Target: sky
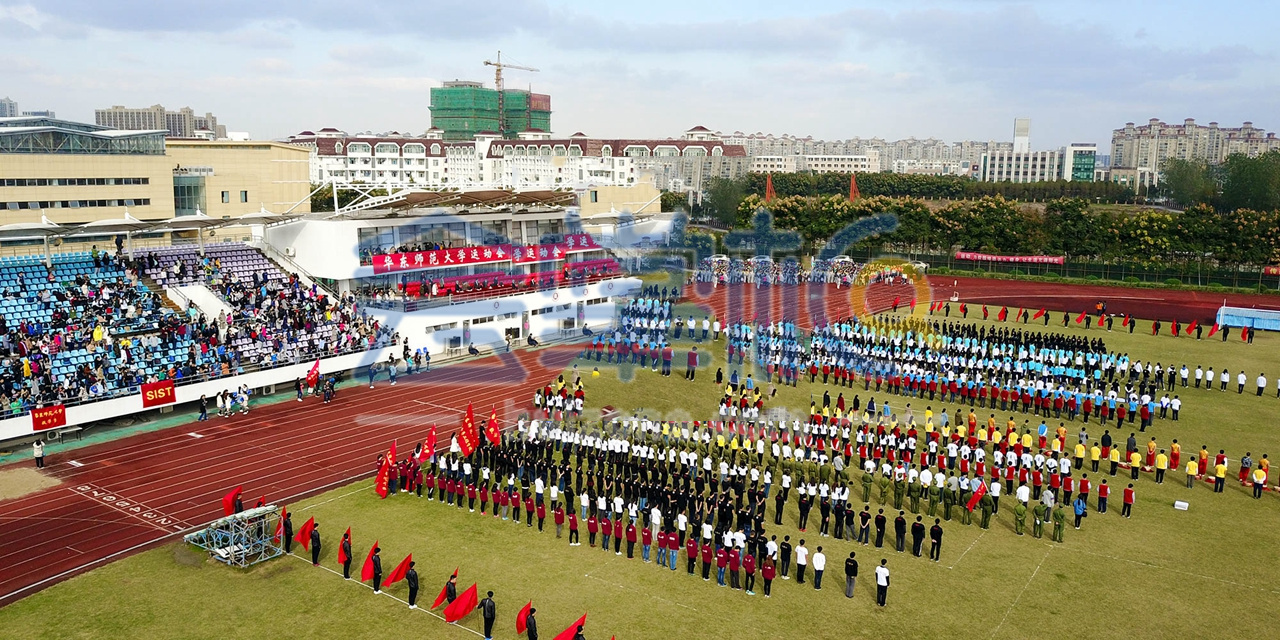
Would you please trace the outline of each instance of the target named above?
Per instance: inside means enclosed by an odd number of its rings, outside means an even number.
[[[61,118],[91,121],[95,107],[161,105],[214,113],[227,128],[267,140],[331,125],[343,130],[421,132],[430,126],[429,89],[453,78],[493,83],[493,69],[482,64],[501,50],[505,61],[540,68],[540,72],[507,71],[507,86],[552,94],[554,133],[637,138],[676,137],[691,126],[836,139],[855,137],[1011,140],[1014,117],[1030,117],[1033,149],[1051,149],[1073,142],[1096,142],[1106,154],[1112,129],[1157,117],[1172,123],[1188,118],[1235,127],[1247,120],[1269,130],[1280,129],[1280,42],[1252,26],[1277,24],[1280,3],[1257,0],[1221,0],[1212,4],[1184,0],[956,1],[940,0],[759,2],[752,0],[585,2],[546,0],[253,0],[45,0],[0,2],[0,91],[28,110],[54,109]]]

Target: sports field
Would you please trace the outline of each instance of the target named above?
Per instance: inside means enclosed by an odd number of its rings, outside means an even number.
[[[725,638],[972,637],[1016,638],[1070,635],[1140,638],[1196,636],[1268,637],[1280,595],[1280,564],[1273,559],[1280,536],[1279,496],[1272,491],[1258,501],[1232,480],[1225,495],[1213,495],[1206,483],[1186,490],[1183,473],[1174,471],[1160,487],[1143,473],[1132,520],[1119,518],[1119,490],[1128,480],[1124,470],[1115,480],[1110,513],[1091,513],[1080,532],[1068,527],[1064,545],[1013,533],[1010,496],[988,530],[947,522],[941,563],[894,552],[807,534],[809,549],[823,545],[829,564],[822,592],[778,579],[770,599],[721,588],[685,574],[683,557],[676,572],[555,539],[549,521],[546,533],[404,495],[379,501],[367,479],[290,505],[296,527],[314,515],[326,544],[319,569],[301,558],[282,558],[247,572],[232,571],[176,544],[129,557],[32,595],[0,610],[0,629],[13,638],[153,638],[384,637],[410,634],[436,638],[476,638],[478,613],[455,628],[333,573],[340,531],[352,526],[357,564],[375,538],[380,541],[385,568],[412,552],[424,585],[419,598],[429,604],[452,569],[460,567],[460,585],[495,591],[500,613],[496,637],[514,638],[514,611],[533,599],[543,637],[551,637],[585,612],[588,638]],[[1164,447],[1175,437],[1184,445],[1184,459],[1204,445],[1228,451],[1234,474],[1240,454],[1280,453],[1274,384],[1280,352],[1276,335],[1262,334],[1253,345],[1094,330],[1089,334],[1106,338],[1108,348],[1144,360],[1244,369],[1251,379],[1245,395],[1215,391],[1187,390],[1180,422],[1159,421],[1147,432]],[[710,418],[721,391],[711,380],[725,353],[722,345],[700,348],[713,359],[694,383],[684,381],[678,365],[669,379],[636,367],[601,367],[601,377],[590,377],[591,364],[581,363],[591,417],[603,406],[676,420]],[[765,408],[784,407],[800,413],[825,389],[820,382],[781,389]],[[893,575],[888,608],[875,607],[870,568],[886,557]],[[843,557],[856,550],[862,567],[855,599],[844,599]],[[1264,399],[1252,396],[1252,377],[1266,370],[1273,386]],[[768,533],[797,537],[795,499],[788,504],[784,527]],[[962,416],[959,406],[911,399],[918,416],[926,404]],[[531,397],[534,382],[511,392],[523,401]],[[1175,498],[1190,502],[1187,512],[1172,509]],[[406,597],[402,583],[387,595]]]

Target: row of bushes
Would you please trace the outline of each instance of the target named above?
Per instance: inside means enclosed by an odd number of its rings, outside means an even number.
[[[1010,280],[1052,282],[1068,284],[1079,284],[1159,289],[1173,289],[1227,293],[1254,294],[1252,293],[1274,294],[1278,291],[1262,284],[1250,287],[1231,287],[1216,283],[1205,285],[1193,285],[1185,283],[1176,278],[1169,278],[1161,282],[1145,282],[1134,276],[1127,277],[1122,280],[1103,279],[1093,275],[1082,277],[1063,277],[1055,272],[1049,271],[1042,274],[1028,274],[1019,269],[1014,269],[1009,272],[988,271],[980,268],[972,270],[954,269],[943,267],[936,267],[929,270],[930,275],[943,275],[966,276]]]

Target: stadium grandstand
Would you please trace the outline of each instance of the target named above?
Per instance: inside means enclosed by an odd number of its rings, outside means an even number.
[[[77,432],[87,425],[146,410],[163,409],[244,387],[260,394],[305,377],[317,360],[325,375],[396,363],[404,370],[407,358],[448,358],[552,340],[577,338],[611,322],[614,300],[638,286],[615,257],[621,237],[611,236],[608,248],[582,226],[566,194],[554,192],[527,194],[498,191],[475,193],[415,193],[391,203],[324,214],[284,215],[261,212],[225,220],[196,214],[153,224],[128,217],[72,227],[45,222],[0,226],[6,253],[35,253],[0,257],[0,442]],[[158,405],[143,391],[159,387],[171,390]],[[59,253],[63,241],[91,249]],[[49,409],[58,409],[59,419],[41,423]]]

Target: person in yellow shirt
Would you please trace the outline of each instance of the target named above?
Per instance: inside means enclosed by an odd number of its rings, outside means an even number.
[[[1086,455],[1086,446],[1082,443],[1076,443],[1074,450],[1074,465],[1077,470],[1082,468],[1084,459]]]
[[[1050,445],[1051,450],[1056,453],[1061,453],[1061,439],[1055,437],[1051,442]]]
[[[1186,474],[1186,480],[1187,488],[1189,489],[1193,488],[1195,480],[1197,476],[1198,468],[1197,460],[1195,456],[1191,456],[1189,459],[1185,468]]]
[[[1139,473],[1141,466],[1141,456],[1136,450],[1130,454],[1129,459],[1131,470],[1131,479],[1135,480],[1139,478]]]
[[[1215,465],[1214,474],[1215,485],[1214,492],[1217,493],[1224,493],[1225,481],[1227,470],[1227,466],[1225,462]]]
[[[997,422],[994,414],[991,414],[987,422],[988,430],[993,431],[997,431],[996,426],[997,428]]]
[[[1266,473],[1259,467],[1254,469],[1251,475],[1252,476],[1253,490],[1253,497],[1256,499],[1260,499],[1265,488],[1266,480]]]
[[[1101,449],[1096,441],[1094,442],[1089,451],[1091,463],[1091,471],[1095,473],[1098,471],[1099,462],[1101,457]]]
[[[1030,449],[1032,445],[1033,441],[1032,434],[1028,431],[1024,431],[1021,437],[1022,444],[1025,449]]]
[[[1165,450],[1161,449],[1156,457],[1155,462],[1156,484],[1162,484],[1166,470],[1167,470],[1169,461],[1168,457],[1165,453]]]
[[[1264,483],[1269,480],[1269,472],[1270,462],[1267,454],[1264,454],[1258,463],[1258,469],[1262,470],[1265,476]]]
[[[979,442],[984,443],[989,442],[988,437],[989,434],[987,429],[984,427],[978,427],[977,431]]]
[[[1110,474],[1112,477],[1116,476],[1119,462],[1120,460],[1120,451],[1119,447],[1112,447],[1109,452]]]

